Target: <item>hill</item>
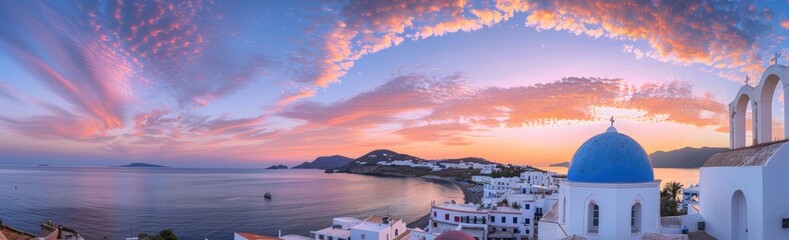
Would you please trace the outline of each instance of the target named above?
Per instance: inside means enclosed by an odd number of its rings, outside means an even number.
[[[332,156],[322,156],[317,158],[311,162],[305,162],[299,165],[292,167],[294,169],[331,169],[339,167],[349,163],[355,159],[350,158],[340,155],[334,155]]]
[[[364,155],[359,157],[343,166],[346,167],[351,167],[363,165],[375,165],[379,162],[385,161],[408,160],[416,162],[428,161],[427,160],[417,157],[411,155],[398,153],[390,150],[383,149],[379,149],[370,152]]]
[[[449,159],[439,160],[436,162],[441,163],[458,163],[462,162],[469,163],[490,164],[498,164],[496,163],[483,158],[473,157],[465,157],[467,158]]]
[[[649,155],[652,162],[653,167],[658,168],[698,168],[704,165],[704,164],[712,155],[729,150],[728,148],[719,148],[707,147],[697,148],[685,147],[685,148],[669,151],[657,151]]]
[[[135,163],[132,163],[127,165],[117,166],[120,167],[163,167],[165,166],[150,164],[144,163],[140,163],[139,162]]]

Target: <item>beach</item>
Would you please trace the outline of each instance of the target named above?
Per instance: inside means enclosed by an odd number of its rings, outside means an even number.
[[[469,184],[452,179],[449,179],[431,176],[421,177],[428,181],[432,181],[450,183],[455,185],[460,188],[463,192],[464,196],[464,202],[469,203],[474,203],[478,204],[482,202],[481,201],[483,194],[482,190],[476,191],[472,191],[474,183]],[[417,220],[406,225],[410,228],[414,228],[417,227],[422,229],[426,228],[429,222],[429,212]]]

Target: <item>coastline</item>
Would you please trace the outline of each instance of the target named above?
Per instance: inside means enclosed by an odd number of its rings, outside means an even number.
[[[434,176],[425,176],[420,178],[427,181],[437,182],[450,183],[460,188],[464,195],[464,202],[469,203],[481,203],[481,201],[483,194],[482,192],[472,192],[469,188],[468,184],[452,179],[448,179]],[[407,224],[407,227],[412,228],[417,228],[424,229],[428,226],[430,213],[428,213],[417,220]]]

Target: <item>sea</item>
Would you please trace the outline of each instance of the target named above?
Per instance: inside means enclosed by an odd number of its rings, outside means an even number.
[[[681,183],[684,187],[688,187],[692,184],[698,184],[699,180],[699,169],[693,168],[653,168],[654,178],[661,180],[661,189],[668,182],[674,181]],[[563,167],[537,167],[543,170],[556,172],[562,174],[566,174],[569,168]]]
[[[378,177],[339,173],[327,174],[320,170],[208,169],[165,168],[78,167],[30,166],[1,166],[0,171],[0,220],[6,225],[38,234],[40,224],[48,220],[79,230],[81,235],[87,239],[122,239],[142,233],[153,234],[164,228],[170,228],[182,239],[233,239],[233,232],[249,232],[275,236],[279,233],[309,236],[309,232],[331,226],[332,218],[344,216],[362,218],[373,215],[390,215],[411,222],[429,213],[431,201],[440,202],[463,199],[463,192],[456,185],[410,178]],[[263,194],[270,191],[274,199],[265,201]]]

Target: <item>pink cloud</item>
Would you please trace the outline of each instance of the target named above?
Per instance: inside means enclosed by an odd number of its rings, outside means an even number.
[[[764,44],[771,36],[769,23],[762,20],[765,14],[770,14],[769,10],[758,12],[755,6],[742,3],[705,2],[654,2],[632,1],[568,2],[540,1],[533,6],[533,10],[526,20],[526,25],[534,27],[539,30],[547,30],[567,31],[580,35],[629,40],[643,40],[649,43],[660,60],[682,63],[699,63],[718,68],[741,70],[745,72],[761,71],[763,62],[760,56],[762,50],[770,48]]]
[[[0,81],[0,98],[4,98],[8,100],[11,100],[15,102],[21,102],[16,95],[16,91],[3,82]]]

